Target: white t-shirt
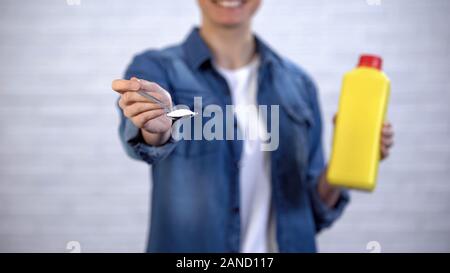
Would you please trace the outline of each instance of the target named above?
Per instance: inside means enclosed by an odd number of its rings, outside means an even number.
[[[243,150],[239,166],[240,209],[241,231],[241,242],[240,251],[244,253],[253,252],[263,253],[276,251],[274,221],[274,215],[271,202],[270,154],[261,149],[260,130],[265,130],[265,124],[257,113],[258,106],[257,99],[257,79],[259,64],[259,58],[255,57],[251,63],[243,67],[233,70],[225,69],[214,64],[217,70],[226,80],[230,90],[239,128],[244,134]]]

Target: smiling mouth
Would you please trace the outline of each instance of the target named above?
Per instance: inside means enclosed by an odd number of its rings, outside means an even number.
[[[213,0],[212,2],[221,7],[226,8],[238,8],[244,5],[246,1],[244,0]]]

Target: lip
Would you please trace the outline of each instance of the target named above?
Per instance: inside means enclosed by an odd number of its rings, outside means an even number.
[[[233,9],[239,8],[243,6],[244,5],[246,1],[244,0],[212,0],[213,3],[222,8]]]

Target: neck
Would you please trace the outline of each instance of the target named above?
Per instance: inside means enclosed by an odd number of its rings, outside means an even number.
[[[233,28],[228,28],[217,26],[204,20],[200,28],[200,34],[203,38],[211,50],[215,61],[220,66],[229,69],[237,69],[251,62],[255,54],[256,49],[255,41],[251,31],[250,24],[247,24]]]

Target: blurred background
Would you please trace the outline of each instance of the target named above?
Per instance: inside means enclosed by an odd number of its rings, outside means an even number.
[[[1,0],[0,5],[0,200],[0,252],[67,252],[68,241],[78,241],[83,252],[143,252],[146,243],[149,213],[149,194],[148,167],[144,164],[127,158],[118,140],[118,115],[115,106],[116,95],[110,88],[112,79],[120,78],[133,55],[149,48],[158,48],[182,41],[193,25],[199,24],[199,16],[196,1],[120,0]],[[356,0],[336,1],[314,0],[265,0],[254,23],[256,32],[281,54],[289,57],[312,75],[319,86],[325,129],[323,140],[328,154],[331,142],[332,115],[336,111],[342,74],[355,66],[360,53],[378,53],[385,59],[384,69],[392,81],[392,93],[388,116],[396,130],[396,144],[389,159],[381,164],[377,190],[371,194],[353,192],[353,200],[343,217],[331,228],[318,235],[319,250],[323,252],[368,252],[368,242],[376,241],[382,252],[431,252],[450,251],[450,90],[450,30],[450,0]]]

